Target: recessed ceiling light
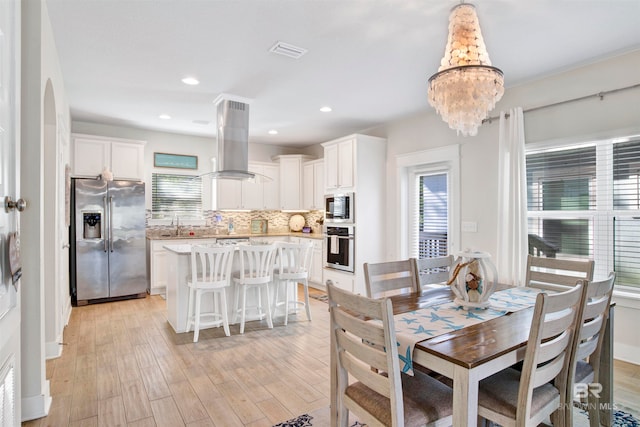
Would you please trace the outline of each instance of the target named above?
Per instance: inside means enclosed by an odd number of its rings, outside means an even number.
[[[200,83],[196,78],[190,77],[186,77],[182,79],[182,81],[183,83],[189,85],[197,85]]]
[[[277,135],[278,133],[278,131],[273,129],[272,129],[268,131],[268,134],[273,135]]]
[[[323,112],[331,112],[332,110],[332,108],[328,106],[324,106],[320,108],[320,111]]]
[[[171,119],[171,116],[167,114],[162,114],[158,116],[159,118],[163,120],[167,120]]]

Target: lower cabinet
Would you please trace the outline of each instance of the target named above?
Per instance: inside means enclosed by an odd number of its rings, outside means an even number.
[[[331,280],[335,286],[348,291],[354,292],[354,287],[355,277],[353,274],[340,272],[333,269],[329,269],[325,268],[323,271],[323,275],[325,287],[326,287],[326,281]]]

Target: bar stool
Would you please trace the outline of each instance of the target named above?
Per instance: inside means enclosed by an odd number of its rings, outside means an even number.
[[[273,327],[269,299],[269,284],[273,278],[273,265],[276,248],[276,244],[258,244],[254,245],[246,244],[238,244],[240,259],[240,271],[232,276],[235,284],[235,298],[233,322],[236,323],[238,314],[241,313],[240,333],[244,334],[244,329],[247,309],[254,308],[257,310],[259,319],[266,318],[269,329]],[[246,300],[247,290],[257,289],[256,303],[256,307],[246,307]],[[239,306],[240,293],[242,296],[241,306]],[[262,312],[266,306],[266,313]]]
[[[188,283],[189,291],[186,332],[189,332],[192,324],[194,328],[194,337],[193,342],[198,342],[199,332],[202,327],[223,326],[226,336],[230,335],[227,310],[226,288],[230,286],[231,270],[234,250],[233,246],[201,246],[193,245],[191,251],[191,262],[192,274],[191,279]],[[213,307],[211,312],[201,312],[202,296],[210,292],[213,297]]]
[[[278,250],[277,265],[274,274],[275,290],[272,314],[275,318],[278,306],[284,306],[284,325],[288,325],[289,305],[291,302],[296,308],[300,305],[305,307],[308,321],[311,317],[309,302],[308,279],[310,274],[313,246],[312,242],[299,243],[277,242],[277,252]],[[304,303],[295,299],[297,283],[302,283],[304,287]],[[284,301],[279,301],[279,289],[284,282]],[[290,288],[293,295],[290,296]]]

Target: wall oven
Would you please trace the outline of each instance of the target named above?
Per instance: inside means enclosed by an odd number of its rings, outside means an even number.
[[[355,271],[354,258],[354,226],[326,226],[326,234],[325,257],[324,267],[353,273]]]
[[[325,195],[325,220],[330,223],[354,223],[354,193],[345,193],[343,194],[331,194]]]

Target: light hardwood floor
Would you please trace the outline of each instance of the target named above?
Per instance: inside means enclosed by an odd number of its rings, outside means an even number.
[[[269,427],[279,422],[329,404],[329,345],[327,304],[311,299],[313,321],[308,322],[304,313],[290,318],[288,327],[282,326],[282,319],[276,319],[272,330],[267,329],[265,322],[247,322],[245,335],[238,335],[238,326],[231,325],[232,337],[225,337],[222,328],[202,330],[199,343],[192,343],[193,333],[175,334],[166,321],[164,300],[158,296],[142,299],[100,304],[74,308],[64,335],[64,348],[62,357],[47,362],[47,376],[50,381],[53,403],[48,417],[24,423],[23,426],[141,426],[234,426]],[[615,362],[615,392],[621,403],[638,409],[640,405],[640,366]]]

